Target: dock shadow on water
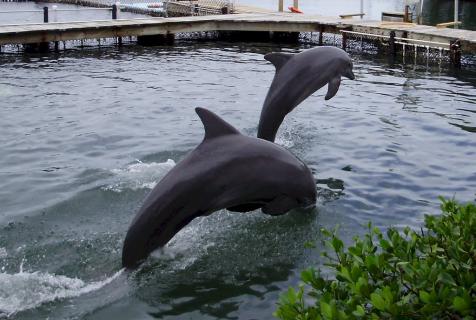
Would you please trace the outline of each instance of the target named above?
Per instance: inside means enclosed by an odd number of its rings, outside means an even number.
[[[305,248],[304,243],[319,237],[319,228],[341,225],[343,238],[347,241],[364,230],[358,226],[370,220],[378,227],[407,225],[418,228],[424,213],[434,213],[440,195],[466,201],[476,198],[476,168],[474,160],[476,147],[476,73],[471,70],[459,72],[446,70],[437,65],[427,67],[385,62],[386,58],[373,55],[352,55],[357,81],[344,81],[336,97],[327,102],[322,98],[326,90],[318,91],[287,117],[277,137],[277,142],[290,150],[309,165],[315,178],[318,192],[317,210],[310,212],[295,211],[279,217],[270,217],[258,212],[243,214],[222,211],[195,220],[172,239],[162,252],[155,252],[138,271],[121,272],[121,249],[127,228],[150,189],[203,138],[203,128],[193,109],[198,106],[209,108],[250,136],[255,136],[261,106],[274,73],[274,67],[263,59],[263,54],[272,51],[296,52],[308,46],[261,44],[179,42],[176,46],[107,48],[67,51],[59,55],[0,55],[2,74],[0,81],[0,270],[0,318],[23,319],[132,319],[139,318],[184,319],[270,319],[280,291],[297,281],[298,270],[320,261],[317,252]]]

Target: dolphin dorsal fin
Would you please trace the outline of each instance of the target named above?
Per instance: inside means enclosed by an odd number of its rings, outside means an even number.
[[[282,66],[286,64],[288,60],[294,56],[294,54],[284,53],[272,52],[274,53],[269,53],[264,56],[265,59],[270,62],[276,67],[276,71],[279,71],[282,67]]]
[[[202,122],[204,126],[205,132],[205,136],[204,140],[210,139],[221,136],[225,135],[234,134],[240,134],[238,130],[222,119],[214,113],[204,108],[197,107],[195,110]]]

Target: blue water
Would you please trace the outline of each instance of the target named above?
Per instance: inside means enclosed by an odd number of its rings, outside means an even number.
[[[280,291],[296,283],[299,270],[311,264],[319,264],[319,254],[304,247],[306,241],[318,239],[320,226],[331,228],[339,224],[345,241],[364,231],[362,225],[369,221],[382,228],[407,225],[420,228],[424,213],[438,213],[438,196],[454,197],[462,201],[474,201],[476,193],[476,73],[470,70],[455,72],[436,65],[422,66],[390,64],[377,56],[352,55],[356,81],[344,80],[337,95],[329,101],[324,101],[325,89],[318,91],[286,118],[276,140],[310,165],[319,193],[316,210],[311,213],[295,212],[279,217],[268,217],[259,212],[236,214],[223,211],[195,220],[175,237],[162,253],[157,253],[138,271],[130,274],[121,271],[121,247],[128,225],[146,195],[159,179],[202,140],[203,128],[193,109],[199,105],[213,110],[246,134],[255,135],[261,106],[274,73],[273,66],[262,58],[265,52],[280,50],[298,52],[307,46],[280,47],[269,44],[214,43],[179,42],[173,47],[144,48],[137,46],[66,51],[58,55],[0,55],[0,316],[18,319],[153,319],[270,319]]]

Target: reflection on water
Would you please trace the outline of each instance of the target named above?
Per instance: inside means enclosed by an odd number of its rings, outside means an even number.
[[[446,71],[437,66],[426,67],[392,64],[377,56],[353,55],[356,81],[344,80],[338,93],[332,100],[324,101],[325,88],[313,95],[287,117],[276,140],[306,162],[314,174],[318,196],[317,209],[310,212],[296,211],[280,217],[266,216],[259,212],[241,214],[222,211],[195,220],[178,234],[162,252],[156,252],[139,271],[120,273],[122,242],[131,219],[152,186],[203,139],[203,128],[193,109],[198,106],[211,108],[247,135],[255,135],[261,106],[274,73],[274,67],[263,59],[263,53],[280,50],[297,52],[305,47],[262,44],[178,42],[174,47],[131,47],[70,51],[57,55],[0,55],[0,155],[0,279],[8,279],[10,285],[0,287],[0,316],[12,313],[18,319],[63,318],[107,319],[156,318],[169,319],[269,319],[280,290],[296,282],[299,270],[312,263],[319,263],[319,253],[305,249],[304,243],[319,238],[319,228],[340,225],[344,239],[348,241],[363,230],[359,226],[370,220],[377,226],[402,225],[419,226],[424,213],[436,212],[439,195],[469,201],[476,197],[476,132],[476,74],[472,71]],[[44,293],[39,300],[32,290]],[[82,294],[69,294],[78,289]]]

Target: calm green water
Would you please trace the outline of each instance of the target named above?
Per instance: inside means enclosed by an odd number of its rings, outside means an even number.
[[[297,272],[310,264],[319,263],[319,255],[304,248],[305,241],[319,239],[319,228],[340,225],[346,242],[364,229],[360,226],[370,220],[379,227],[408,225],[419,228],[424,213],[436,212],[438,195],[470,201],[476,198],[476,76],[475,72],[451,73],[443,69],[388,64],[375,56],[353,56],[356,81],[344,80],[336,97],[326,103],[323,89],[308,99],[284,121],[277,141],[304,160],[313,170],[319,195],[316,210],[311,213],[295,212],[279,217],[269,217],[260,213],[234,214],[224,211],[195,220],[175,237],[162,253],[156,253],[139,271],[129,274],[121,271],[121,247],[128,225],[151,187],[203,138],[203,128],[193,109],[198,106],[210,108],[248,135],[255,135],[261,106],[275,69],[263,59],[263,53],[280,49],[277,45],[179,42],[175,47],[142,48],[138,46],[69,51],[57,56],[0,55],[0,249],[0,317],[24,319],[270,319],[280,291],[297,281]],[[294,53],[304,48],[296,46],[283,49]]]

